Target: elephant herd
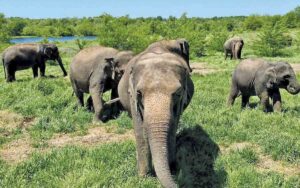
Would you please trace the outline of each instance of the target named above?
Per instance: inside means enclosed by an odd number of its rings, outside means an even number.
[[[137,163],[139,175],[144,176],[155,173],[164,187],[177,187],[171,173],[175,165],[176,133],[180,116],[190,103],[194,93],[194,85],[190,75],[192,71],[189,61],[189,44],[185,39],[163,40],[151,44],[142,52],[136,55],[130,51],[120,51],[114,48],[99,46],[84,48],[73,59],[70,66],[70,79],[72,87],[77,98],[79,106],[84,106],[84,93],[91,94],[86,103],[86,108],[94,112],[94,122],[105,122],[113,118],[117,118],[121,111],[127,111],[133,122],[137,148]],[[259,96],[264,110],[269,112],[269,97],[273,100],[274,109],[280,111],[281,107],[281,100],[279,88],[284,88],[292,94],[297,94],[300,90],[294,71],[289,64],[284,62],[270,63],[260,59],[246,59],[239,63],[233,73],[231,89],[228,100],[228,105],[233,105],[236,96],[242,95],[242,108],[249,103],[249,97],[255,95]],[[7,82],[15,81],[15,71],[32,67],[34,77],[38,76],[38,68],[41,76],[45,76],[45,60],[57,60],[65,77],[67,73],[63,66],[58,49],[54,44],[22,44],[7,48],[2,55],[3,64]],[[241,38],[235,37],[226,41],[224,45],[225,59],[229,53],[231,58],[240,59],[244,43]],[[102,96],[107,90],[111,90],[111,100],[105,103]]]

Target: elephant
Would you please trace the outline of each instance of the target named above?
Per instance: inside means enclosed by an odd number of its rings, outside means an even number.
[[[133,121],[137,146],[137,160],[139,176],[145,176],[154,170],[159,180],[164,187],[176,187],[176,184],[171,175],[171,170],[174,166],[176,162],[176,132],[180,116],[185,109],[189,104],[192,98],[194,91],[194,86],[190,76],[190,68],[183,52],[172,50],[178,47],[176,40],[164,40],[152,44],[143,52],[133,58],[128,64],[124,74],[119,83],[118,90],[120,101],[125,111],[126,110]],[[151,168],[153,163],[154,169]]]
[[[230,54],[230,59],[241,59],[241,52],[244,45],[244,42],[242,38],[238,37],[234,37],[229,39],[224,43],[224,48],[225,58],[226,61],[228,54]]]
[[[273,105],[274,111],[281,112],[281,97],[279,89],[282,88],[286,89],[289,93],[294,95],[300,92],[300,86],[296,78],[296,76],[292,68],[289,63],[283,62],[271,63],[266,61],[262,59],[247,59],[240,62],[235,69],[232,76],[232,82],[230,94],[228,100],[228,104],[229,106],[233,105],[236,97],[240,94],[242,95],[242,108],[246,107],[249,102],[249,96],[258,96],[260,100],[263,110],[266,112],[273,111],[269,103],[269,98],[273,99]]]
[[[48,60],[57,60],[58,63],[63,72],[64,76],[67,76],[67,73],[62,63],[57,46],[54,44],[18,44],[13,46],[9,47],[3,52],[2,57],[3,64],[5,76],[7,82],[11,82],[16,80],[15,76],[15,72],[19,70],[23,70],[31,67],[33,71],[33,76],[34,78],[38,76],[38,68],[40,71],[40,76],[44,77],[45,75],[46,64],[44,63]]]
[[[106,114],[103,112],[105,111],[102,97],[103,93],[111,89],[111,99],[118,98],[117,87],[120,80],[123,74],[127,64],[133,56],[133,52],[129,51],[119,51],[113,48],[98,46],[82,49],[74,58],[70,66],[70,78],[73,89],[78,101],[79,106],[84,106],[84,93],[88,93],[91,95],[88,99],[88,108],[92,108],[90,107],[93,106],[95,112],[94,119],[95,123],[100,121],[105,122],[110,118],[112,114],[120,112],[121,107],[119,102],[112,104],[111,108],[114,113]]]

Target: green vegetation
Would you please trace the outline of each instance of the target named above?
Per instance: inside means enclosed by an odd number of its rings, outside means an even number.
[[[299,95],[293,96],[282,90],[283,106],[283,113],[265,113],[260,110],[257,96],[250,99],[251,107],[244,110],[240,108],[241,102],[239,97],[235,105],[230,109],[225,106],[229,90],[231,73],[238,61],[224,61],[222,50],[223,41],[229,36],[238,35],[244,38],[245,45],[242,57],[272,56],[264,58],[274,61],[284,60],[293,63],[299,63],[300,36],[299,23],[292,19],[298,19],[300,8],[296,9],[284,16],[258,16],[203,19],[197,18],[187,18],[185,14],[180,18],[171,17],[164,19],[160,17],[131,19],[127,17],[114,18],[108,15],[104,15],[94,18],[33,20],[18,18],[5,18],[0,16],[0,22],[8,24],[9,31],[6,35],[36,35],[40,36],[59,35],[84,35],[99,34],[99,40],[91,42],[79,41],[58,43],[64,65],[68,67],[73,57],[81,48],[99,44],[125,49],[131,49],[138,52],[154,41],[164,38],[174,38],[183,37],[189,39],[193,62],[205,62],[208,67],[218,69],[219,72],[203,76],[195,74],[192,76],[195,86],[195,94],[191,103],[182,116],[178,133],[178,169],[176,177],[182,187],[284,187],[289,188],[300,187],[300,176],[299,172],[300,160],[300,119]],[[5,83],[2,65],[0,69],[0,110],[20,114],[27,120],[35,119],[29,126],[21,126],[13,127],[0,125],[0,187],[150,187],[160,187],[158,180],[154,177],[139,178],[136,171],[135,142],[128,140],[93,146],[80,146],[72,142],[71,146],[51,147],[48,141],[59,135],[83,136],[88,134],[89,129],[100,126],[121,135],[132,130],[131,119],[124,112],[119,118],[100,125],[92,124],[92,115],[83,108],[77,108],[77,102],[68,79],[63,77],[60,69],[54,61],[47,64],[46,74],[53,77],[32,79],[32,70],[25,70],[16,72],[17,82],[9,84]],[[13,163],[4,159],[1,152],[6,149],[8,144],[27,138],[28,144],[34,151],[29,157],[18,163]],[[265,53],[263,45],[267,46],[271,44],[278,45],[278,51]],[[0,30],[0,39],[5,42],[4,31]],[[232,147],[238,144],[246,146],[236,149]],[[1,43],[0,50],[8,44]],[[267,158],[271,164],[263,164]],[[50,28],[55,28],[53,33]]]

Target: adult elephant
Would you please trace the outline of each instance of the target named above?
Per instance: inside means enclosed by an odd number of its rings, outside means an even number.
[[[241,52],[244,45],[244,42],[242,38],[238,37],[234,37],[229,39],[224,43],[224,48],[225,58],[226,61],[228,54],[230,54],[230,59],[241,59]]]
[[[170,168],[175,162],[176,141],[175,136],[180,116],[190,102],[194,92],[194,86],[190,76],[190,70],[185,53],[176,40],[164,40],[151,45],[143,52],[132,59],[129,63],[119,84],[118,89],[120,100],[124,108],[132,118],[134,126],[137,145],[137,159],[139,175],[144,176],[153,170],[151,168],[153,162],[155,172],[163,187],[176,187],[176,184],[172,178]]]
[[[270,63],[261,59],[246,59],[237,65],[232,77],[232,82],[230,94],[228,100],[228,105],[232,106],[236,98],[240,93],[242,96],[242,107],[245,107],[249,102],[249,97],[255,95],[259,97],[264,111],[270,111],[269,101],[270,97],[273,101],[273,106],[275,111],[281,111],[281,97],[279,89],[283,88],[293,95],[299,93],[300,89],[300,86],[296,79],[296,76],[291,66],[287,62]]]
[[[103,105],[104,107],[102,96],[105,91],[111,90],[111,99],[118,98],[117,87],[122,75],[123,75],[126,66],[129,61],[133,56],[133,53],[130,51],[119,51],[113,48],[97,46],[83,49],[75,56],[70,66],[70,78],[74,92],[78,99],[78,103],[80,106],[84,106],[84,93],[90,93],[91,96],[88,100],[88,108],[92,108],[90,107],[93,106],[95,112],[94,121],[101,121],[105,122],[113,115],[117,115],[121,107],[119,103],[113,103],[111,107],[112,109],[109,114],[104,114]]]
[[[2,58],[4,69],[5,77],[7,82],[11,82],[16,80],[15,75],[15,71],[26,69],[31,67],[33,71],[33,76],[36,77],[38,76],[38,69],[40,69],[40,76],[45,76],[45,72],[46,66],[45,62],[48,60],[56,60],[60,66],[63,72],[64,76],[67,76],[67,73],[62,63],[57,46],[54,44],[19,44],[7,48],[3,53]]]

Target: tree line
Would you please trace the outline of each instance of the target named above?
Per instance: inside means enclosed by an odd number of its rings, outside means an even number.
[[[296,33],[296,37],[286,33],[288,29],[300,29],[300,6],[285,15],[263,16],[258,15],[227,17],[199,18],[196,17],[188,18],[186,12],[178,18],[171,16],[167,18],[158,17],[142,18],[130,18],[129,16],[115,17],[108,14],[104,14],[96,17],[72,18],[50,19],[34,19],[14,17],[6,18],[4,14],[0,14],[0,42],[7,43],[12,36],[41,36],[45,37],[54,36],[97,36],[100,44],[109,46],[124,50],[132,50],[136,52],[140,52],[151,43],[160,39],[186,38],[193,47],[191,53],[192,56],[201,56],[212,51],[223,51],[223,43],[228,37],[245,32],[255,31],[259,33],[257,41],[252,49],[259,49],[257,53],[261,53],[261,55],[271,56],[282,55],[282,48],[299,43],[298,37],[299,33]],[[263,49],[267,44],[268,50]]]

